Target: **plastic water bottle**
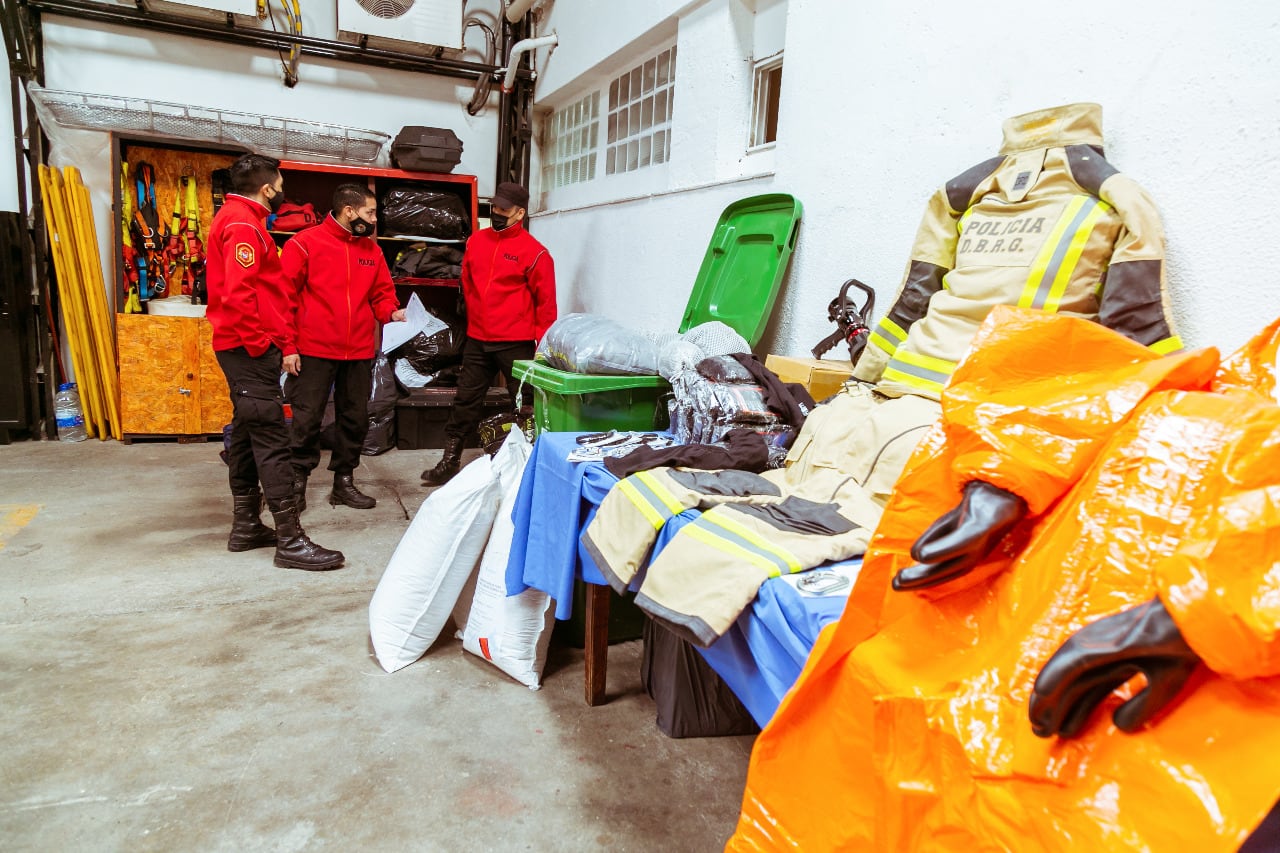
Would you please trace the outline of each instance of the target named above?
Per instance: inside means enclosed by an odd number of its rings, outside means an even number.
[[[59,441],[84,441],[87,437],[76,383],[65,383],[60,385],[54,399],[55,415]]]

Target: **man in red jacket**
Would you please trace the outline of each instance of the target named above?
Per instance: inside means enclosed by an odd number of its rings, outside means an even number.
[[[491,209],[492,228],[479,231],[468,240],[462,264],[462,283],[468,323],[457,393],[447,426],[443,457],[435,467],[423,472],[422,478],[429,487],[447,482],[458,470],[463,443],[482,415],[484,397],[496,373],[503,373],[514,410],[516,406],[512,365],[515,360],[532,358],[537,342],[556,318],[557,308],[553,260],[543,245],[523,228],[529,193],[518,183],[504,182],[497,186]]]
[[[283,179],[276,159],[250,154],[239,158],[230,168],[231,191],[211,224],[206,245],[208,301],[206,316],[212,327],[212,347],[229,385],[234,408],[228,457],[230,488],[233,496],[234,520],[227,548],[235,552],[274,545],[276,567],[310,570],[337,569],[343,564],[344,554],[313,544],[301,527],[292,488],[291,454],[279,380],[284,359],[297,354],[289,321],[293,300],[283,277],[278,251],[263,222],[283,201]],[[260,514],[263,492],[276,524],[274,531],[261,523]]]
[[[385,257],[372,236],[376,226],[376,197],[365,185],[343,184],[334,191],[331,214],[318,226],[299,232],[286,243],[280,255],[285,277],[295,296],[290,328],[296,339],[297,355],[286,357],[284,365],[289,374],[284,391],[292,406],[292,459],[294,487],[300,511],[305,508],[305,490],[308,475],[319,464],[319,433],[330,387],[334,389],[336,431],[329,469],[335,473],[329,504],[364,509],[375,507],[375,499],[360,492],[352,483],[367,431],[372,364],[376,353],[376,324],[403,320]]]

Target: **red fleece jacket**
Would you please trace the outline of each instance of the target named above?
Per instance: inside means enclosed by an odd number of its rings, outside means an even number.
[[[295,310],[289,317],[298,352],[303,355],[336,360],[355,360],[375,357],[376,322],[386,323],[399,306],[385,257],[373,237],[355,237],[330,214],[321,225],[299,232],[285,244],[281,256],[285,276],[295,297]]]
[[[462,264],[462,278],[468,325],[468,338],[484,341],[539,341],[557,316],[554,264],[545,247],[524,229],[523,223],[517,223],[499,232],[489,228],[475,233],[468,240]]]
[[[214,351],[223,351],[242,346],[254,357],[261,356],[273,342],[286,355],[296,352],[289,321],[292,296],[283,276],[279,253],[264,224],[269,209],[253,200],[239,195],[230,194],[211,222],[206,247],[206,277],[208,292],[206,315],[212,326],[212,342]]]

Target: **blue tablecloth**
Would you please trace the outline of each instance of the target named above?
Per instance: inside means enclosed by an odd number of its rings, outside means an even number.
[[[506,574],[507,593],[512,596],[532,587],[547,593],[556,600],[556,619],[571,618],[575,577],[600,586],[607,583],[590,558],[580,548],[580,533],[590,523],[599,504],[617,480],[600,462],[568,462],[566,456],[577,447],[577,433],[543,433],[537,440],[523,477],[513,513],[515,532]],[[764,583],[753,606],[743,613],[730,631],[708,649],[699,650],[715,671],[721,675],[760,725],[767,723],[790,686],[795,682],[822,627],[840,618],[849,588],[838,594],[815,597],[798,591],[792,578],[775,578]],[[655,543],[654,554],[659,553],[681,527],[699,517],[697,510],[689,510],[668,521]],[[851,574],[861,561],[854,560],[830,566]],[[642,575],[632,584],[635,589],[643,579]]]

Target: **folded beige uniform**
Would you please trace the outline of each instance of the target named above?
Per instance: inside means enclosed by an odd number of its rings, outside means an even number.
[[[793,448],[788,467],[758,475],[746,472],[659,468],[633,474],[612,487],[581,539],[583,544],[611,585],[621,593],[644,572],[636,601],[644,611],[693,643],[707,647],[726,631],[753,600],[764,580],[863,554],[894,483],[918,440],[940,415],[938,403],[914,395],[893,400],[856,384],[810,414]],[[655,540],[668,520],[688,509],[704,510],[698,519],[683,527],[644,571]]]
[[[1164,355],[1183,346],[1174,332],[1164,286],[1164,234],[1156,205],[1141,187],[1106,161],[1103,155],[1100,105],[1084,103],[1037,111],[1006,120],[1000,154],[949,181],[932,196],[913,245],[911,259],[893,306],[876,326],[853,374],[888,394],[919,394],[935,399],[992,307],[1010,305],[1090,318]]]

